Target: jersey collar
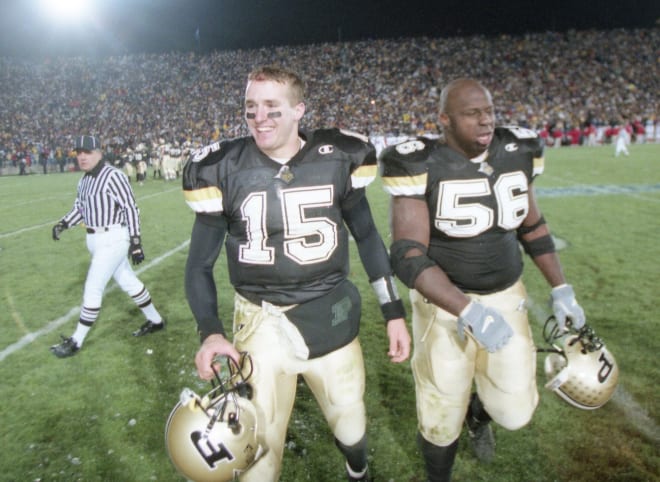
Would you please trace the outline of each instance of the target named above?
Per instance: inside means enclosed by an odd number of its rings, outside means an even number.
[[[98,163],[93,169],[85,174],[93,177],[97,177],[99,173],[105,164],[105,160],[101,159]]]

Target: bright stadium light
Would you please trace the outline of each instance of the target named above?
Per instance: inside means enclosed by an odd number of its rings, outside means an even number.
[[[81,20],[85,19],[90,14],[90,0],[40,0],[40,8],[47,18],[49,18],[54,22],[62,24],[74,24]]]

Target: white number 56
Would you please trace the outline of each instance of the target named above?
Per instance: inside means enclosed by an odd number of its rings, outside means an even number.
[[[492,227],[497,219],[497,225],[503,229],[510,230],[517,228],[522,222],[526,216],[529,208],[527,195],[528,185],[525,175],[521,172],[513,172],[501,176],[493,186],[493,192],[496,199],[498,212],[496,217],[493,209],[477,202],[471,203],[466,201],[470,198],[487,196],[491,194],[491,189],[487,179],[478,179],[440,182],[437,209],[435,215],[435,225],[437,229],[452,237],[472,237],[484,232]]]

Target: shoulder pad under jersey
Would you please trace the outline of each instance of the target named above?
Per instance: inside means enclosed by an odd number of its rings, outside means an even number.
[[[515,145],[521,150],[530,154],[533,162],[533,177],[542,174],[544,167],[544,140],[533,130],[528,128],[512,125],[496,127],[495,132],[495,137],[501,139],[505,146],[505,151],[509,145]]]
[[[221,213],[223,209],[222,204],[222,193],[219,186],[221,162],[233,148],[241,144],[242,139],[237,140],[217,142],[193,151],[183,167],[182,180],[185,201],[196,213]]]
[[[318,143],[328,142],[333,144],[336,147],[346,153],[361,153],[369,149],[370,142],[368,137],[359,133],[342,129],[334,128],[330,128],[328,129],[319,129],[313,132],[312,138],[313,142]]]
[[[434,141],[423,137],[417,137],[402,142],[384,149],[380,156],[381,166],[381,175],[385,191],[394,196],[419,196],[424,195],[426,189],[427,175],[427,161],[433,149]]]
[[[363,188],[370,184],[375,178],[377,173],[377,165],[376,150],[367,137],[361,134],[349,131],[332,128],[330,129],[320,129],[313,132],[308,141],[313,143],[320,153],[321,151],[331,149],[340,151],[345,159],[351,164],[351,183],[353,188]]]

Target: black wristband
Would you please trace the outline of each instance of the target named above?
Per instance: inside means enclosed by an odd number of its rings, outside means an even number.
[[[210,336],[215,334],[219,334],[226,338],[226,334],[225,334],[224,330],[218,331],[208,331],[198,330],[198,332],[200,339],[200,344],[204,342],[204,340]]]
[[[380,306],[383,316],[386,322],[395,319],[401,318],[405,318],[406,314],[404,305],[401,299],[398,299],[384,304]]]

